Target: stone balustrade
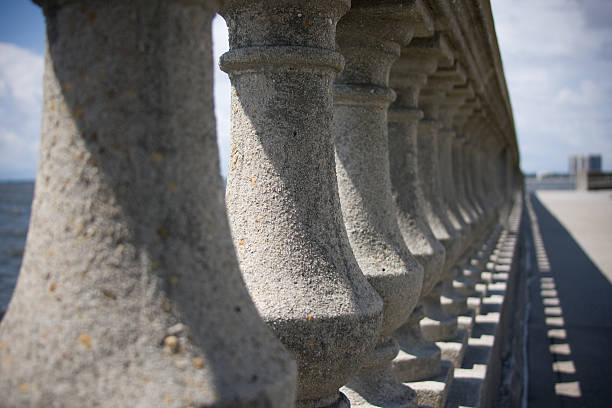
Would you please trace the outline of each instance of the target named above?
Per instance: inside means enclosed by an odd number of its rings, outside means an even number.
[[[152,406],[349,408],[353,407],[491,406],[502,380],[501,351],[508,330],[495,330],[485,366],[492,369],[472,383],[467,349],[483,339],[478,323],[496,320],[505,328],[512,313],[503,298],[509,275],[515,272],[522,203],[522,179],[513,120],[488,2],[429,0],[192,0],[106,1],[38,0],[48,22],[41,152],[30,228],[22,269],[9,309],[0,325],[0,394],[6,407]],[[218,11],[228,24],[230,49],[218,62],[231,79],[231,148],[225,196],[219,175],[212,97],[211,19]],[[504,304],[502,316],[490,308]]]

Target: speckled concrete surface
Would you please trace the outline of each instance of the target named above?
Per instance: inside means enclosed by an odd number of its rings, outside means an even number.
[[[0,406],[5,407],[133,407],[292,406],[295,399],[295,362],[260,319],[240,275],[226,216],[218,162],[212,94],[211,21],[218,6],[215,1],[114,0],[110,1],[43,1],[49,42],[45,66],[41,151],[30,227],[22,267],[14,296],[0,327]]]

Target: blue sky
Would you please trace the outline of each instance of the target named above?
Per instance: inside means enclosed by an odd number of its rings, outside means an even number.
[[[569,154],[602,153],[604,169],[612,170],[612,56],[612,0],[492,0],[495,22],[515,119],[521,154],[521,166],[524,172],[550,171],[565,172]],[[38,158],[44,46],[44,19],[39,8],[26,0],[0,0],[0,179],[34,179]],[[222,174],[226,173],[229,140],[229,82],[226,75],[215,67],[215,93],[217,125]],[[225,22],[218,17],[213,21],[214,53],[217,58],[228,48]]]

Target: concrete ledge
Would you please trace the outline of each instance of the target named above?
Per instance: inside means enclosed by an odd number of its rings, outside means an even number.
[[[458,334],[455,338],[449,341],[441,342],[436,342],[436,345],[440,348],[441,352],[441,356],[443,360],[447,360],[452,362],[456,367],[460,366],[463,359],[468,342],[468,334],[467,330],[463,329],[459,329]]]
[[[474,310],[469,310],[468,313],[464,314],[465,315],[458,316],[458,328],[465,330],[468,334],[468,338],[471,334],[471,331],[474,325],[476,315],[476,311]]]
[[[441,408],[445,406],[447,398],[454,376],[454,365],[449,361],[442,361],[442,366],[439,375],[433,378],[423,381],[405,383],[409,386],[417,393],[418,399],[418,406],[421,407]]]

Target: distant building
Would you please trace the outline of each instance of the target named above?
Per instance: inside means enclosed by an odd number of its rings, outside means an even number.
[[[570,175],[574,176],[576,181],[576,190],[582,190],[612,189],[612,173],[606,173],[602,172],[602,163],[601,155],[592,155],[574,156],[569,157],[569,169]]]
[[[569,161],[569,171],[570,175],[576,175],[582,173],[597,173],[601,172],[601,155],[597,154],[591,155],[578,155],[570,156]]]

